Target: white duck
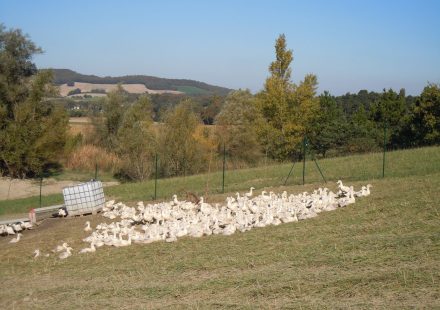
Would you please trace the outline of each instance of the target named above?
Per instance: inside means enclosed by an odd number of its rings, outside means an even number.
[[[21,227],[24,229],[32,229],[33,225],[29,222],[20,222]]]
[[[92,230],[90,224],[89,220],[88,222],[87,220],[85,224],[86,226],[84,229],[85,232],[91,231]]]
[[[346,194],[351,192],[351,188],[347,186],[344,186],[341,180],[338,180],[337,183],[339,188],[341,192],[341,194],[345,195]]]
[[[15,232],[19,232],[23,230],[20,224],[12,224],[12,228],[13,228]]]
[[[61,244],[63,245],[59,245],[53,250],[51,251],[55,253],[57,252],[60,252],[67,249],[68,248],[68,244],[66,243]]]
[[[71,251],[74,250],[70,247],[67,247],[65,252],[62,252],[59,256],[60,259],[66,259],[66,258],[71,256],[72,255]]]
[[[251,198],[253,195],[253,191],[255,188],[254,187],[250,187],[250,191],[244,195],[248,198]]]
[[[93,241],[90,246],[90,248],[86,248],[82,249],[79,253],[81,254],[86,253],[92,253],[96,251],[95,245]]]
[[[5,229],[6,229],[7,234],[11,235],[15,235],[15,231],[14,230],[11,226],[7,225],[6,225]]]
[[[40,250],[38,249],[37,248],[34,252],[34,258],[36,258],[40,256]]]
[[[17,237],[14,238],[9,241],[9,243],[16,243],[20,241],[20,237],[23,235],[20,233],[19,234],[18,232]]]

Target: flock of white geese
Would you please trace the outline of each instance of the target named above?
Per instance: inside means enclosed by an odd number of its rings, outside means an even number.
[[[138,202],[136,207],[129,207],[120,202],[108,201],[102,210],[102,216],[115,221],[110,223],[101,223],[93,230],[88,220],[85,224],[84,231],[91,231],[91,235],[82,240],[90,244],[89,247],[84,248],[78,253],[94,253],[99,247],[106,246],[122,247],[137,243],[151,243],[157,241],[173,242],[184,236],[199,237],[215,234],[230,235],[238,231],[244,232],[256,227],[261,227],[299,221],[317,216],[320,212],[329,211],[355,203],[356,198],[370,195],[370,183],[356,192],[353,187],[343,185],[341,181],[337,181],[339,190],[335,193],[325,188],[320,188],[312,193],[303,192],[297,195],[289,194],[285,191],[280,194],[263,192],[259,195],[254,196],[253,187],[243,195],[236,193],[236,197],[227,197],[225,204],[211,204],[204,202],[202,196],[198,203],[186,201],[179,201],[175,194],[172,201],[146,205],[142,202]],[[64,259],[72,255],[73,249],[66,242],[52,251],[58,253],[60,259]],[[34,257],[39,257],[42,253],[37,249],[34,253]]]

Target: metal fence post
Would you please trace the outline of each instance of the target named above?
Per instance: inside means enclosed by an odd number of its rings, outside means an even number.
[[[98,165],[99,164],[95,163],[95,175],[94,180],[97,181],[98,171]]]
[[[288,175],[285,180],[284,183],[285,186],[287,183],[287,181],[291,175],[293,171],[295,163],[295,161],[294,161]]]
[[[306,159],[306,152],[307,142],[306,137],[304,137],[303,142],[303,186],[305,183],[305,175]]]
[[[223,153],[223,165],[222,182],[222,193],[224,193],[225,177],[225,169],[226,155],[225,144],[224,142]]]
[[[155,157],[155,177],[154,194],[154,200],[156,200],[157,196],[157,186],[158,170],[158,156],[156,152]]]
[[[318,169],[318,170],[322,177],[324,181],[325,184],[326,182],[326,180],[317,162],[316,158],[313,158],[314,161],[316,166]]]
[[[40,176],[40,183],[39,198],[39,208],[43,207],[42,206],[42,186],[43,178],[44,177]]]
[[[385,164],[386,148],[386,142],[387,126],[387,122],[385,122],[384,127],[384,135],[383,152],[383,161],[382,174],[382,178],[386,177],[385,176]]]

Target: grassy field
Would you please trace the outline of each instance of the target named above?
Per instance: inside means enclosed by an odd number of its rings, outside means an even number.
[[[345,181],[369,181],[382,178],[382,153],[377,153],[345,157],[331,158],[319,161],[320,166],[329,182],[341,179]],[[386,170],[386,177],[427,176],[440,172],[440,146],[416,149],[397,151],[387,153]],[[245,190],[252,186],[258,189],[270,187],[277,187],[283,185],[292,164],[284,164],[257,168],[226,171],[225,192],[234,192],[240,190]],[[219,194],[221,190],[222,176],[221,172],[184,177],[164,179],[158,180],[157,197],[161,199],[169,199],[175,193],[182,194],[186,191],[192,191],[212,200],[223,199]],[[152,200],[154,196],[154,180],[145,182],[123,184],[106,188],[105,191],[106,197],[127,202],[134,202],[139,200],[148,201]],[[31,197],[23,199],[0,201],[0,217],[9,214],[19,214],[39,206],[39,197]],[[316,183],[323,182],[314,162],[306,162],[306,183]],[[302,163],[297,163],[294,168],[293,175],[289,178],[287,185],[302,184]],[[42,202],[43,206],[62,204],[63,199],[61,194],[43,196]],[[70,172],[59,177],[59,179],[77,179],[83,181],[93,177],[94,171],[89,174]],[[110,175],[100,174],[104,180],[112,180]]]
[[[440,208],[439,203],[440,175],[438,164],[438,149],[430,148],[392,154],[391,158],[402,159],[399,165],[389,169],[390,176],[384,179],[377,178],[380,169],[372,170],[367,156],[334,159],[322,162],[332,178],[340,177],[357,188],[369,181],[373,185],[372,194],[343,209],[322,213],[318,217],[300,222],[262,228],[227,236],[213,236],[198,238],[184,238],[175,243],[157,243],[120,248],[101,248],[94,254],[82,255],[76,254],[63,262],[54,257],[32,260],[32,251],[37,248],[46,253],[65,240],[77,251],[87,245],[80,241],[87,235],[82,229],[86,220],[91,220],[94,226],[105,219],[99,216],[81,218],[48,220],[34,230],[25,233],[22,241],[14,245],[8,244],[10,237],[0,238],[0,308],[65,309],[86,308],[90,309],[209,308],[255,309],[260,308],[333,309],[337,308],[376,309],[440,308]],[[266,173],[251,170],[244,174],[257,180],[261,178],[272,184],[280,181],[285,174],[283,169],[273,167]],[[113,192],[115,196],[134,198],[142,192],[138,187],[130,194],[129,185],[124,185]],[[277,189],[296,193],[317,188],[321,184],[308,184],[305,186],[293,185]],[[349,177],[355,163],[363,163],[364,176]],[[245,176],[237,175],[229,183],[246,187]],[[319,177],[310,173],[310,181],[315,182]],[[405,158],[418,159],[405,165]],[[187,178],[186,182],[198,180]]]
[[[209,91],[197,87],[191,86],[177,86],[177,90],[184,93],[188,95],[205,95],[209,94]]]

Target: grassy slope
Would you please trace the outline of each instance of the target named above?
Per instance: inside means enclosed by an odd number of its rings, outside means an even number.
[[[176,90],[183,92],[188,95],[209,95],[209,91],[197,87],[191,86],[179,86],[175,88],[178,89]]]
[[[318,162],[328,181],[335,181],[339,179],[346,181],[371,180],[381,177],[382,169],[382,153],[369,154],[327,159]],[[387,177],[399,177],[415,175],[428,175],[434,173],[440,173],[440,147],[431,147],[418,149],[398,151],[387,153],[387,162],[386,173]],[[258,189],[282,185],[291,167],[290,163],[259,168],[227,171],[225,192],[231,192],[248,189],[251,185]],[[168,199],[175,193],[181,193],[185,190],[211,196],[220,193],[222,177],[221,172],[176,178],[158,180],[158,197]],[[141,200],[152,200],[154,193],[154,181],[139,183],[130,183],[106,188],[105,193],[107,197],[127,202]],[[39,206],[39,197],[32,197],[23,199],[4,201],[0,201],[0,215],[26,212],[31,208]],[[313,162],[308,162],[306,166],[306,182],[320,182],[321,178]],[[288,184],[301,184],[302,164],[298,163],[294,167],[293,176],[289,179]],[[62,194],[44,196],[42,201],[44,206],[63,203]],[[218,197],[210,197],[214,200]]]
[[[439,232],[440,214],[439,200],[440,172],[435,172],[428,176],[419,174],[370,180],[373,185],[372,195],[357,201],[354,205],[331,212],[322,213],[316,218],[300,222],[262,228],[229,236],[211,236],[198,239],[184,238],[173,244],[155,243],[148,245],[136,245],[126,248],[101,248],[93,255],[75,255],[64,262],[52,257],[33,260],[30,255],[36,247],[46,253],[64,240],[74,247],[75,252],[85,246],[80,240],[87,235],[82,230],[86,218],[49,220],[33,231],[25,233],[22,241],[15,245],[8,244],[9,238],[0,238],[0,308],[31,308],[35,309],[60,308],[119,308],[130,309],[163,307],[220,308],[332,308],[440,308],[440,236]],[[290,192],[299,192],[316,188],[318,183],[304,186],[291,186],[286,189]],[[101,216],[87,217],[95,225],[104,220]],[[349,182],[357,188],[366,182]]]

